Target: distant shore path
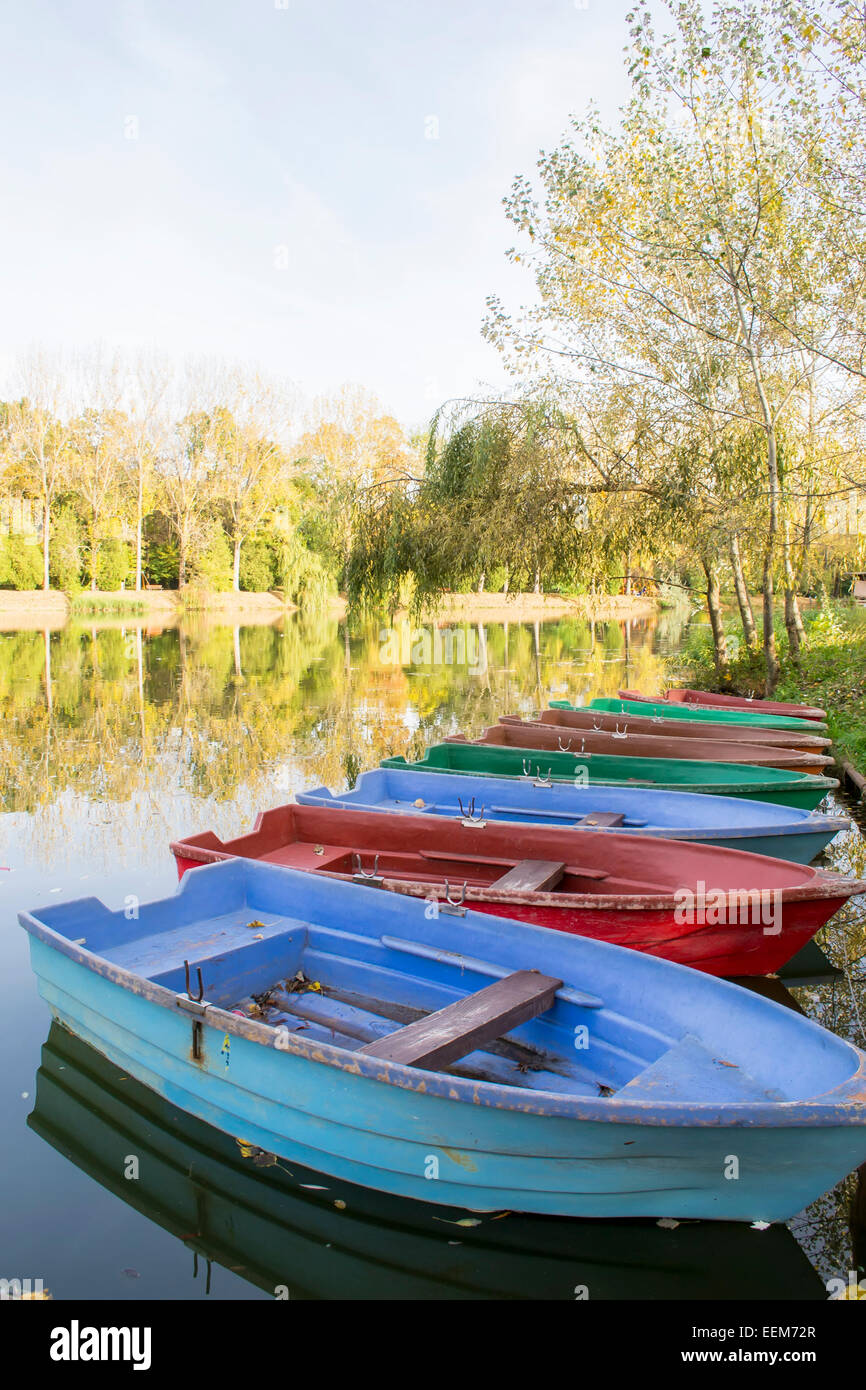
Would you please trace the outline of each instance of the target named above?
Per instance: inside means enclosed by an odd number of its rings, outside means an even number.
[[[592,621],[622,621],[647,617],[659,611],[657,601],[647,597],[594,595],[573,596],[527,593],[446,594],[439,605],[424,615],[429,621],[508,622],[540,622],[571,616]],[[105,615],[120,620],[128,604],[130,619],[161,621],[167,625],[185,613],[203,613],[220,623],[271,622],[297,609],[275,593],[207,593],[197,590],[181,595],[176,590],[129,590],[121,592],[81,592],[77,597],[83,603],[92,602],[97,609],[91,617],[99,619],[98,607],[105,604]],[[71,616],[71,599],[64,591],[22,591],[0,590],[0,631],[63,628]],[[337,596],[329,602],[329,612],[336,618],[345,614],[345,600]],[[90,621],[91,614],[80,614],[80,621]],[[408,616],[401,609],[395,617]]]
[[[659,605],[656,599],[641,596],[607,595],[587,595],[573,596],[527,593],[506,594],[494,593],[451,594],[444,597],[440,605],[431,610],[430,616],[438,620],[453,619],[464,621],[511,622],[525,622],[546,621],[564,617],[575,617],[595,621],[622,621],[647,617],[658,612]]]

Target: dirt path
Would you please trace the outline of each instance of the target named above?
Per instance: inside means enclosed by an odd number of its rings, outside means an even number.
[[[652,598],[628,596],[585,595],[581,596],[541,595],[533,593],[506,594],[498,593],[449,594],[428,616],[438,619],[458,619],[467,621],[524,622],[547,621],[563,617],[578,617],[599,621],[614,621],[646,617],[658,611],[658,603]]]
[[[423,615],[429,621],[512,622],[541,622],[569,616],[601,621],[620,621],[646,617],[657,612],[657,602],[651,598],[618,596],[576,596],[487,593],[447,594],[438,606]],[[181,595],[172,590],[155,590],[81,593],[77,599],[80,605],[93,604],[93,610],[81,612],[82,619],[121,618],[128,607],[130,617],[173,622],[183,614],[205,614],[218,621],[272,621],[297,609],[274,593],[213,593],[189,589]],[[68,595],[61,591],[22,591],[0,590],[0,631],[62,628],[69,620],[72,608]],[[341,618],[346,610],[345,599],[334,596],[327,609],[332,617]]]

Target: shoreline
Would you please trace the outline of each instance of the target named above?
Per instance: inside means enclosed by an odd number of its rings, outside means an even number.
[[[252,623],[273,622],[301,610],[275,592],[210,592],[191,588],[184,591],[170,590],[82,591],[72,596],[61,590],[33,591],[0,590],[0,631],[57,630],[74,621],[90,622],[103,620],[156,621],[169,625],[187,617],[200,616],[232,623],[245,620]],[[656,599],[621,595],[577,596],[487,593],[447,594],[439,605],[424,610],[423,620],[431,622],[458,621],[483,622],[537,622],[572,617],[593,621],[624,621],[647,618],[659,612]],[[327,615],[338,620],[345,617],[347,607],[345,597],[336,594],[327,602]],[[408,617],[408,610],[400,609],[394,615],[395,620]]]
[[[657,599],[642,596],[610,595],[580,595],[574,596],[527,593],[473,593],[444,595],[440,603],[423,610],[423,619],[435,621],[450,619],[466,621],[515,622],[546,621],[564,617],[583,618],[590,621],[623,621],[646,618],[659,612]],[[408,616],[408,609],[398,609],[394,616],[399,619]]]

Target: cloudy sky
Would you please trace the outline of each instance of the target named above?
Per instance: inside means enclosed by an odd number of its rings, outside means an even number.
[[[554,145],[572,112],[594,100],[610,116],[627,90],[621,64],[626,0],[310,0],[75,0],[20,0],[6,9],[1,107],[5,135],[2,168],[0,365],[31,344],[73,348],[97,343],[159,347],[177,355],[206,352],[259,365],[315,395],[352,380],[370,388],[408,424],[421,423],[441,400],[504,381],[498,355],[479,336],[486,296],[496,291],[514,305],[532,294],[525,272],[508,265],[503,254],[514,238],[500,203],[516,174],[531,172],[538,149]]]

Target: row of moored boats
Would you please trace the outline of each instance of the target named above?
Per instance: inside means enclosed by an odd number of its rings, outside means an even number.
[[[836,783],[822,709],[678,689],[655,701],[629,690],[579,709],[559,700],[533,721],[507,715],[475,740],[458,735],[430,747],[415,763],[390,757],[346,791],[312,790],[259,816],[251,832],[225,843],[208,831],[172,843],[182,885],[172,898],[114,912],[93,897],[22,915],[41,991],[58,1021],[159,1094],[244,1142],[339,1178],[400,1195],[479,1211],[509,1209],[566,1215],[687,1217],[772,1221],[794,1214],[866,1159],[866,1053],[733,979],[774,975],[866,884],[810,863],[849,822],[817,809]]]

